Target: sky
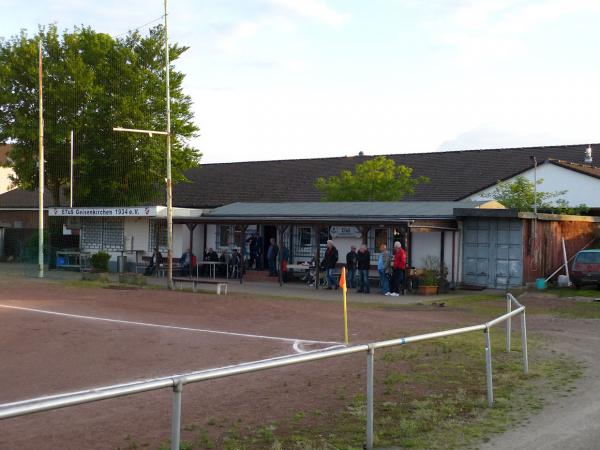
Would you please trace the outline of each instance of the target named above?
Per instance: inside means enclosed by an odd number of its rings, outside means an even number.
[[[169,0],[169,32],[171,41],[191,47],[175,64],[186,76],[184,91],[192,97],[200,135],[192,143],[203,153],[203,163],[354,155],[359,153],[382,154],[545,145],[600,143],[597,108],[600,103],[600,26],[600,0]],[[24,29],[33,34],[39,24],[56,23],[60,30],[82,24],[117,36],[162,16],[163,0],[1,0],[0,36],[9,37]]]

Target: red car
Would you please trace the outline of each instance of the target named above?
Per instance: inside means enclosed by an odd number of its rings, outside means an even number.
[[[572,281],[576,288],[580,288],[584,285],[596,285],[600,289],[600,250],[583,250],[578,253],[573,261],[571,277]]]

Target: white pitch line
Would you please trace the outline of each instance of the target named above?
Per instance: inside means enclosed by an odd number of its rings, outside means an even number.
[[[332,344],[337,345],[341,344],[340,342],[311,340],[268,336],[222,331],[196,328],[167,325],[107,318],[64,313],[53,311],[22,307],[0,304],[0,307],[31,312],[35,312],[45,314],[80,319],[91,320],[130,325],[144,326],[149,327],[204,333],[226,335],[230,336],[251,338],[255,339],[272,340],[287,342],[291,342],[295,344],[299,342],[303,343],[320,344]],[[294,345],[294,349],[297,351]]]

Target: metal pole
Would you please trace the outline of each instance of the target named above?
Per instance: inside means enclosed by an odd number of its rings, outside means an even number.
[[[509,352],[511,351],[511,334],[512,317],[509,317],[506,322],[506,351]],[[506,300],[507,298],[507,314],[510,314],[511,312],[512,307],[512,303],[510,298],[507,294]]]
[[[167,141],[167,178],[166,182],[167,194],[167,215],[168,247],[167,257],[168,261],[168,268],[167,272],[168,288],[173,290],[173,260],[173,227],[172,184],[171,161],[171,118],[170,95],[170,68],[168,34],[168,23],[167,0],[164,0],[165,56],[166,84],[166,99],[167,133],[166,137]]]
[[[173,388],[173,409],[172,413],[171,436],[171,450],[180,450],[181,416],[182,388],[183,388],[182,382],[180,379]]]
[[[523,363],[523,369],[525,374],[529,373],[528,358],[527,338],[526,321],[526,314],[524,310],[521,315],[521,339]]]
[[[488,406],[491,407],[493,406],[493,388],[492,369],[491,350],[490,329],[486,328],[484,331],[486,349],[485,347],[486,367],[487,393]]]
[[[367,406],[366,429],[366,450],[373,450],[374,438],[374,401],[373,397],[374,375],[374,348],[371,344],[367,352]]]
[[[44,146],[43,142],[44,136],[43,110],[42,57],[42,43],[40,39],[39,44],[39,128],[39,144],[38,167],[39,171],[38,190],[39,217],[38,224],[38,274],[39,278],[44,278],[44,256],[43,252],[44,242],[44,164]]]
[[[70,135],[70,206],[72,209],[73,205],[73,165],[74,151],[73,134],[73,130],[71,130]]]
[[[564,261],[565,273],[567,277],[568,284],[570,287],[571,283],[569,273],[568,262],[565,243],[564,236],[562,239],[562,248]]]

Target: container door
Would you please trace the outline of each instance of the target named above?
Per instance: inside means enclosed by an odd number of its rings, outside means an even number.
[[[479,286],[488,286],[490,275],[490,221],[478,219],[469,219],[465,221],[463,231],[464,236],[463,243],[464,254],[463,259],[464,274],[463,279],[465,284]]]
[[[493,287],[499,288],[519,286],[522,285],[522,257],[523,253],[522,244],[522,224],[520,220],[497,220],[492,226],[495,230],[495,266],[493,270],[495,275],[494,280]]]

